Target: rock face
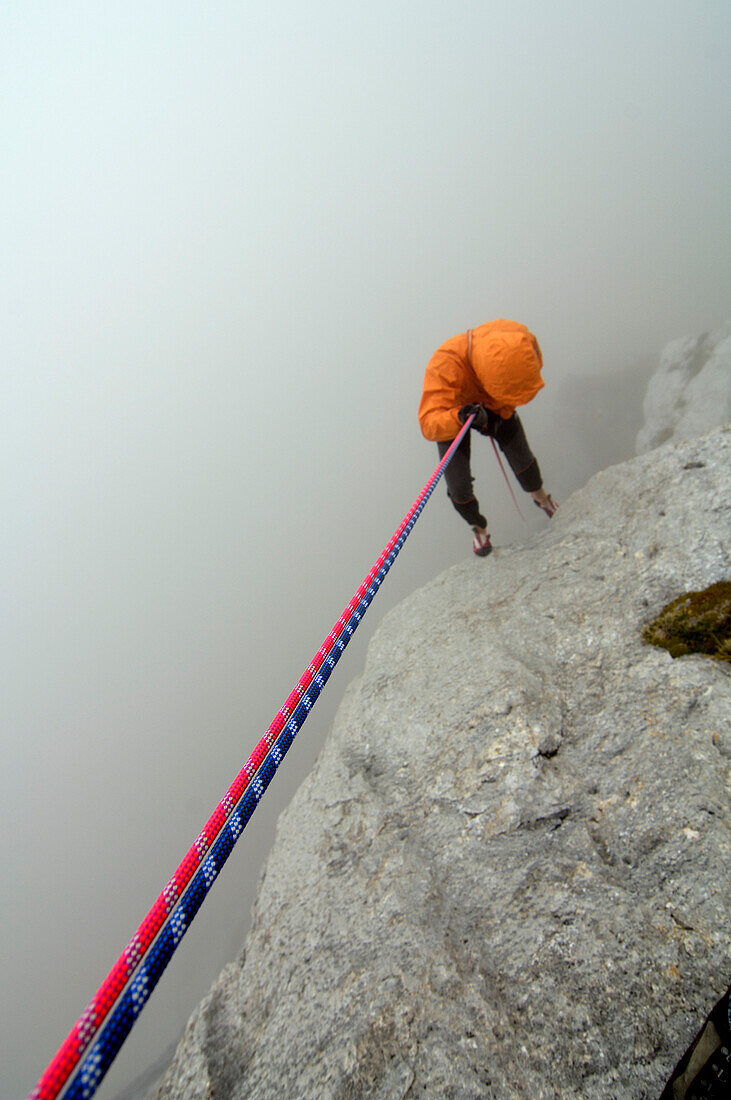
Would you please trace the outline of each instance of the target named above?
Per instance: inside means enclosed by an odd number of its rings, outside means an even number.
[[[245,952],[224,971],[195,1014],[156,1096],[160,1100],[253,1100],[433,1097],[549,1100],[656,1100],[705,1016],[728,986],[731,969],[731,861],[729,849],[730,671],[728,664],[696,655],[674,659],[641,641],[640,628],[674,595],[721,580],[728,569],[731,430],[719,430],[689,442],[668,446],[599,474],[531,542],[455,566],[388,614],[371,644],[363,677],[350,687],[318,763],[280,820],[277,839],[263,879]]]
[[[650,380],[644,402],[645,425],[637,435],[636,453],[641,454],[668,441],[690,438],[713,427],[726,424],[731,418],[731,322],[719,329],[697,337],[675,340],[666,346],[657,370]]]

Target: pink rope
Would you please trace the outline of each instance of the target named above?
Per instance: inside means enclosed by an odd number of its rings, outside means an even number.
[[[494,439],[492,436],[490,437],[495,456],[499,465],[516,509],[520,517],[528,527],[528,524],[520,509],[516,498],[502,462]]]

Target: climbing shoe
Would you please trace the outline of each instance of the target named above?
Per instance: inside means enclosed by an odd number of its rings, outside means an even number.
[[[489,535],[486,530],[477,527],[473,527],[473,542],[472,547],[475,554],[482,557],[489,555],[492,551],[492,547]]]
[[[541,504],[537,501],[533,501],[538,507],[546,513],[549,518],[553,516],[557,510],[558,506],[550,495],[547,495],[548,504],[546,505]]]

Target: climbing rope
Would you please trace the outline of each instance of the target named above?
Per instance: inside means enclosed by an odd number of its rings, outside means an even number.
[[[94,1094],[221,869],[334,668],[473,420],[469,418],[294,688],[147,915],[52,1060],[28,1100],[54,1100],[64,1090],[64,1100],[86,1100]]]
[[[507,486],[515,508],[523,522],[527,526],[527,522],[521,511],[501,459],[499,453],[494,437],[490,437],[495,456]]]

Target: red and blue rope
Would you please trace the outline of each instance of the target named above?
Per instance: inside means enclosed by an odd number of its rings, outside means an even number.
[[[64,1100],[92,1096],[128,1034],[246,824],[347,645],[471,423],[469,418],[294,688],[140,926],[49,1065],[35,1089],[29,1095],[29,1100],[55,1100],[65,1088]],[[98,1031],[99,1036],[66,1088],[73,1072]]]

